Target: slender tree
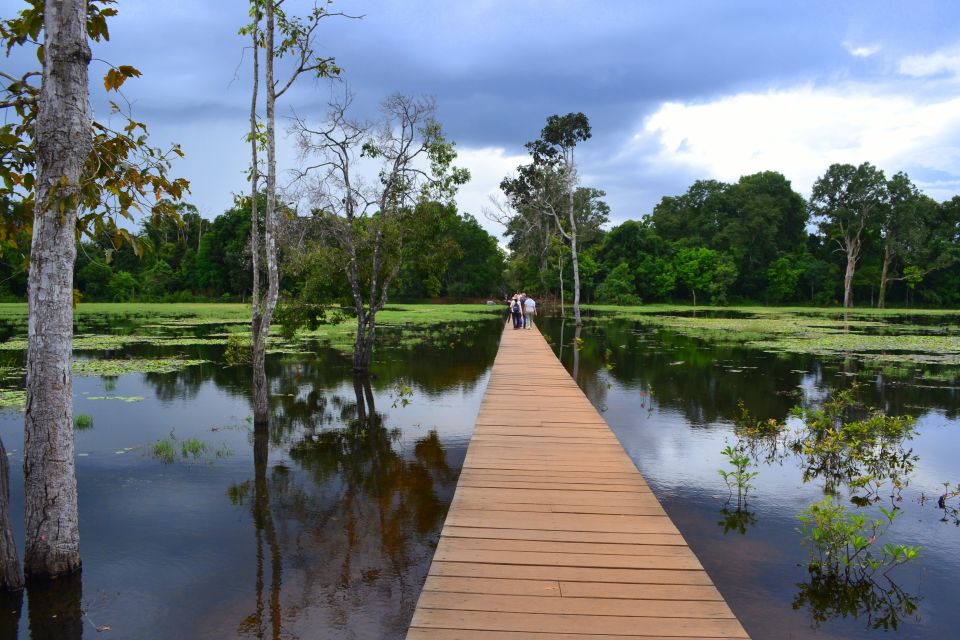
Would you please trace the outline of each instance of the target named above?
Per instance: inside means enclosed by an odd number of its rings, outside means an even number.
[[[252,38],[254,73],[249,135],[251,147],[251,207],[252,225],[250,250],[253,260],[254,295],[252,300],[253,314],[251,326],[255,422],[265,422],[268,417],[268,403],[265,370],[265,356],[270,328],[278,300],[280,275],[277,251],[278,228],[276,146],[276,104],[301,75],[307,74],[319,78],[337,76],[340,72],[333,58],[318,55],[316,48],[317,31],[323,18],[346,15],[328,11],[326,2],[316,2],[305,17],[289,16],[282,9],[283,0],[252,0],[250,14],[253,21],[240,32]],[[266,149],[264,234],[260,238],[257,201],[259,172],[258,147],[261,143]],[[261,137],[256,115],[259,87],[259,51],[261,43],[264,50],[265,123]],[[293,58],[293,70],[285,78],[277,79],[275,70],[276,61],[285,58]],[[260,290],[261,250],[266,263],[267,287],[265,293]],[[266,23],[261,30],[261,19]]]
[[[501,183],[501,188],[515,210],[530,209],[552,220],[558,233],[570,246],[574,283],[573,311],[576,325],[581,326],[580,301],[581,290],[578,248],[578,229],[575,198],[578,181],[574,152],[576,144],[591,138],[591,130],[587,117],[582,113],[570,113],[564,116],[553,115],[548,118],[539,138],[526,145],[532,159],[530,164],[519,167],[517,177],[504,179]]]
[[[853,281],[866,233],[871,225],[876,225],[876,219],[887,200],[887,185],[883,172],[869,163],[863,163],[857,167],[847,164],[833,164],[814,184],[810,201],[811,213],[819,219],[821,231],[838,244],[840,250],[845,254],[846,262],[844,277],[844,308],[853,307]]]

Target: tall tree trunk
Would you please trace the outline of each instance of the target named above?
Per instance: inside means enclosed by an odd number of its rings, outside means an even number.
[[[847,250],[847,262],[844,279],[844,308],[853,308],[853,303],[852,284],[855,273],[858,254],[858,249],[855,243],[851,242],[846,244]]]
[[[370,362],[369,363],[368,354],[372,353],[372,348],[369,348],[370,336],[370,330],[369,326],[370,316],[370,311],[358,313],[357,328],[357,332],[355,341],[352,368],[355,375],[363,375],[368,371]]]
[[[560,296],[561,316],[565,317],[564,289],[563,285],[562,260],[562,255],[558,257],[558,268],[560,284]]]
[[[888,283],[888,272],[889,266],[892,260],[892,250],[888,243],[885,247],[880,281],[878,301],[878,308],[885,309],[885,300]]]
[[[580,280],[578,254],[577,239],[577,230],[574,212],[573,194],[572,187],[569,188],[568,211],[568,215],[570,227],[570,244],[572,256],[572,262],[574,282],[574,293],[573,306],[575,325],[579,328],[582,324],[580,308]]]
[[[81,566],[75,469],[72,400],[73,275],[76,250],[75,230],[81,173],[91,147],[91,113],[88,94],[88,67],[91,55],[85,32],[87,5],[86,0],[65,0],[45,3],[43,77],[35,132],[36,166],[36,199],[28,285],[28,335],[24,447],[25,509],[25,571],[28,578],[56,577],[78,571]]]
[[[260,321],[258,350],[252,354],[255,368],[265,368],[265,355],[270,327],[278,296],[279,276],[276,247],[276,160],[275,115],[276,91],[274,76],[274,66],[275,50],[274,39],[275,33],[274,4],[276,0],[268,0],[265,4],[266,30],[265,74],[266,104],[266,138],[267,156],[266,201],[264,244],[267,264],[268,287]],[[263,393],[255,398],[255,422],[268,420],[268,410],[266,380],[263,376]]]
[[[0,439],[0,592],[22,591],[23,587],[23,578],[20,567],[10,514],[9,489],[9,463],[5,449]]]
[[[265,368],[265,353],[266,347],[261,331],[263,320],[263,304],[260,280],[260,266],[261,244],[259,222],[259,213],[258,184],[259,176],[258,153],[258,134],[256,113],[259,89],[259,17],[255,12],[254,17],[255,23],[251,34],[253,62],[253,87],[250,106],[251,182],[251,239],[252,291],[251,352],[254,400],[254,424],[266,423],[268,419],[268,404]]]

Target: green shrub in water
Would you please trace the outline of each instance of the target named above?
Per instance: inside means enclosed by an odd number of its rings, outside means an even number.
[[[79,414],[74,417],[74,426],[75,430],[80,431],[85,431],[91,429],[93,426],[93,419],[91,415],[87,414]]]
[[[251,339],[250,335],[242,333],[233,333],[228,336],[225,354],[225,359],[228,365],[247,363],[252,362],[252,354]]]
[[[207,451],[207,444],[196,438],[187,438],[181,442],[181,452],[184,458],[191,458],[198,459]]]
[[[154,444],[152,451],[152,455],[163,463],[168,464],[173,463],[176,458],[176,450],[174,446],[174,442],[172,438],[158,441]]]
[[[811,571],[822,575],[837,576],[853,579],[867,578],[879,570],[885,574],[893,568],[918,557],[921,547],[887,543],[877,549],[877,541],[890,527],[899,511],[879,508],[884,518],[870,519],[863,513],[849,513],[842,503],[835,502],[829,496],[809,506],[798,515],[801,525],[802,543],[807,547],[810,554],[809,567]]]

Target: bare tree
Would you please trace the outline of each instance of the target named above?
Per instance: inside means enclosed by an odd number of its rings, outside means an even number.
[[[376,334],[376,314],[387,302],[391,284],[400,272],[405,225],[416,204],[429,199],[451,201],[457,187],[469,179],[468,171],[451,166],[456,157],[452,144],[444,139],[440,125],[434,118],[436,107],[432,99],[415,99],[397,94],[389,97],[382,103],[380,123],[358,122],[347,115],[352,100],[348,91],[344,99],[332,102],[325,123],[315,128],[299,118],[294,126],[303,158],[317,159],[315,163],[303,169],[299,178],[310,181],[310,192],[326,235],[334,252],[334,262],[347,276],[354,313],[357,317],[357,332],[353,358],[353,372],[362,375],[369,370]],[[365,178],[376,174],[376,180]]]
[[[84,0],[66,0],[46,3],[44,15],[44,62],[36,129],[36,194],[28,287],[29,305],[24,458],[25,489],[26,577],[53,577],[78,571],[81,566],[75,469],[72,394],[73,271],[76,251],[75,234],[81,174],[92,145],[88,79],[88,68],[91,56],[85,28],[88,3]]]

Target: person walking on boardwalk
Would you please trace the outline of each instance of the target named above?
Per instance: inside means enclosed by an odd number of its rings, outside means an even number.
[[[513,328],[518,329],[522,328],[522,306],[518,295],[515,295],[512,299],[510,308],[513,320]]]
[[[524,324],[526,329],[532,329],[533,318],[536,314],[536,304],[534,298],[527,296],[523,304],[524,310]]]

